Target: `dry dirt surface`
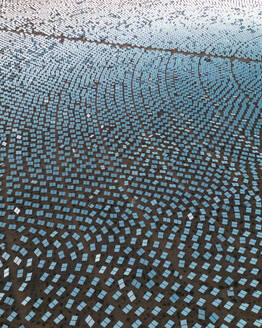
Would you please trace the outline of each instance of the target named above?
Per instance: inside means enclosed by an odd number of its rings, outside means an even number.
[[[2,0],[0,6],[0,320],[1,328],[85,327],[102,328],[244,328],[262,327],[262,216],[261,211],[262,179],[262,3],[254,0],[174,1]]]

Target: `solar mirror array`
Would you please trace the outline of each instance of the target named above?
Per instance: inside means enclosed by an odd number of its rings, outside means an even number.
[[[3,328],[51,327],[198,328],[262,327],[262,259],[262,216],[261,212],[262,126],[262,6],[260,1],[240,0],[118,1],[93,1],[3,0],[1,6],[0,31],[0,323]]]

